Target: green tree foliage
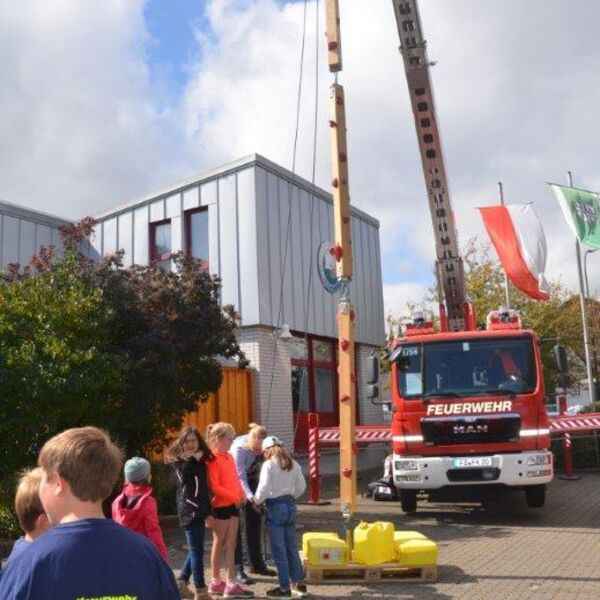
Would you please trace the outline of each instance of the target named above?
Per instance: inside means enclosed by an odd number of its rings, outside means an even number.
[[[241,367],[247,364],[234,335],[238,318],[232,306],[219,306],[220,280],[202,271],[195,260],[176,255],[177,272],[167,273],[153,267],[123,267],[121,253],[96,264],[84,258],[76,249],[91,232],[94,222],[88,219],[63,231],[63,253],[59,258],[52,249],[44,249],[25,269],[11,268],[6,278],[0,282],[0,480],[5,480],[21,467],[32,463],[43,442],[57,432],[69,427],[91,424],[105,428],[131,453],[146,451],[161,444],[170,430],[178,426],[184,414],[221,385],[221,373],[217,357],[237,358]]]

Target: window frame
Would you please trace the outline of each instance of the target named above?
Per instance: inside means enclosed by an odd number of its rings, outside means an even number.
[[[192,258],[192,216],[198,213],[205,212],[208,220],[209,215],[208,206],[202,206],[184,211],[184,241],[185,255]],[[202,270],[208,271],[210,266],[210,255],[205,258],[206,266],[202,266]],[[203,261],[203,259],[196,259],[198,260]],[[210,246],[208,246],[209,250],[210,252]]]
[[[296,337],[304,339],[306,336],[307,344],[307,358],[303,359],[295,358],[290,359],[291,365],[308,368],[308,399],[310,412],[316,412],[316,401],[315,370],[319,368],[332,370],[334,375],[334,401],[333,403],[334,409],[333,413],[339,421],[339,392],[338,369],[339,365],[338,346],[339,343],[337,339],[328,337],[310,334],[306,335],[294,330],[291,333]],[[323,361],[314,358],[313,345],[314,340],[332,344],[333,354],[333,360],[329,361]],[[356,424],[360,424],[360,419],[361,415],[358,388],[358,376],[355,384],[356,400]],[[355,372],[357,372],[358,353],[355,353]]]
[[[149,257],[151,265],[155,265],[160,262],[168,260],[171,260],[173,254],[172,247],[172,236],[171,237],[171,250],[167,253],[159,255],[155,253],[156,243],[156,231],[159,226],[168,224],[171,229],[172,227],[172,221],[171,218],[149,223],[150,228],[149,237]]]

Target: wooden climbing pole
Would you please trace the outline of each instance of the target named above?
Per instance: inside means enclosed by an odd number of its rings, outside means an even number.
[[[330,250],[336,261],[337,275],[342,285],[342,295],[338,305],[337,316],[339,348],[339,382],[340,454],[340,509],[345,519],[350,519],[356,510],[356,453],[355,434],[356,412],[355,337],[355,312],[350,298],[348,285],[353,275],[353,263],[351,233],[350,206],[344,88],[337,82],[337,74],[342,68],[340,24],[338,0],[325,0],[329,71],[336,74],[335,81],[331,87],[330,121],[331,139],[332,183],[334,203],[335,233],[335,243]]]

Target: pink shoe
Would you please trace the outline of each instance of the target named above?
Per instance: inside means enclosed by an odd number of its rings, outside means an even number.
[[[208,587],[208,593],[212,595],[216,595],[223,596],[226,589],[226,583],[223,581],[216,583],[213,581],[211,581]]]
[[[251,591],[247,590],[237,583],[227,583],[225,590],[223,594],[223,598],[253,598],[255,594]]]

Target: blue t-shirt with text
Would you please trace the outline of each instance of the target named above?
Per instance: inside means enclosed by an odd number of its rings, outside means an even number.
[[[69,523],[60,524],[50,529],[5,566],[0,579],[0,599],[5,600],[134,600],[179,600],[180,596],[172,572],[149,540],[107,519],[85,519]]]

